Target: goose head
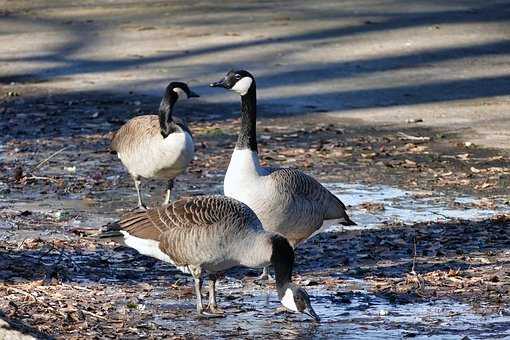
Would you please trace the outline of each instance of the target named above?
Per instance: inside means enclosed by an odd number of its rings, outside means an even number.
[[[255,79],[248,71],[242,70],[235,71],[231,70],[219,81],[210,84],[211,87],[222,87],[234,91],[240,95],[243,96],[247,94],[251,87],[255,86]]]
[[[320,318],[315,312],[311,305],[310,298],[307,292],[302,288],[296,285],[291,283],[286,289],[284,294],[281,300],[282,305],[286,308],[292,311],[306,314],[313,318],[315,321],[320,322]]]
[[[172,128],[169,124],[172,120],[172,110],[174,106],[178,99],[186,99],[194,97],[198,97],[200,96],[191,90],[186,83],[180,82],[172,82],[167,85],[163,98],[160,103],[159,110],[159,120],[161,129],[161,133],[164,139],[172,132]]]
[[[195,97],[199,97],[199,95],[194,92],[190,89],[186,83],[180,82],[170,82],[165,91],[167,95],[171,95],[172,96],[177,95],[177,98],[183,100],[181,99],[186,99]]]

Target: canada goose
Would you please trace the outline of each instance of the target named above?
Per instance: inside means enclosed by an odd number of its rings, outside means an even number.
[[[141,178],[151,178],[168,180],[165,202],[166,205],[170,200],[175,177],[183,173],[194,156],[194,145],[191,132],[182,120],[172,116],[173,107],[178,99],[194,97],[200,97],[190,89],[186,84],[181,82],[172,82],[167,86],[159,108],[159,115],[145,115],[136,117],[129,120],[113,135],[111,147],[117,154],[123,164],[133,178],[137,192],[139,208],[146,208],[141,199],[140,188]]]
[[[241,129],[224,180],[224,195],[238,199],[250,207],[256,214],[266,230],[279,233],[286,237],[294,248],[322,228],[335,222],[345,225],[355,225],[347,215],[345,205],[334,195],[313,178],[296,169],[261,167],[259,161],[256,134],[256,83],[254,77],[248,72],[244,70],[238,71],[229,71],[223,79],[209,85],[213,87],[222,87],[238,93],[241,97]],[[264,268],[263,278],[267,278],[267,268]]]
[[[235,199],[218,196],[199,196],[182,198],[170,204],[143,211],[136,211],[128,213],[122,217],[119,223],[111,225],[100,237],[120,237],[126,245],[135,249],[141,254],[153,257],[174,265],[182,271],[193,276],[195,283],[195,290],[197,298],[196,307],[199,314],[204,313],[201,294],[202,276],[204,272],[209,272],[209,311],[214,314],[223,312],[217,307],[215,293],[216,273],[236,266],[261,267],[271,264],[275,267],[277,294],[282,304],[290,310],[307,314],[319,321],[318,317],[311,306],[309,297],[305,290],[291,282],[294,253],[292,248],[284,237],[264,230],[259,220],[250,208]]]

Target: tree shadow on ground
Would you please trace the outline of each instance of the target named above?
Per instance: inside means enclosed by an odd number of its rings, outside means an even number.
[[[475,257],[490,257],[510,249],[510,230],[508,216],[477,221],[465,221],[422,223],[412,226],[395,226],[378,229],[323,233],[308,241],[296,251],[296,273],[323,272],[340,275],[339,270],[347,268],[347,274],[362,277],[368,272],[372,275],[388,277],[401,277],[410,272],[414,262],[416,272],[424,274],[430,271],[482,267],[487,263],[473,264],[468,261]],[[6,283],[14,278],[30,280],[50,280],[57,279],[66,282],[96,282],[112,284],[127,282],[147,282],[181,275],[178,270],[155,259],[141,255],[127,247],[121,246],[113,249],[101,246],[98,239],[84,238],[82,243],[74,241],[34,239],[4,247],[0,253],[0,278]],[[91,250],[91,246],[96,244],[98,249]]]
[[[384,33],[390,31],[415,27],[426,27],[443,24],[496,23],[503,28],[508,24],[508,6],[504,3],[489,4],[475,2],[470,9],[435,11],[391,13],[370,13],[374,15],[381,15],[382,19],[376,22],[362,22],[358,24],[321,29],[289,34],[285,36],[256,39],[240,42],[233,42],[183,51],[162,52],[156,55],[107,60],[96,59],[92,60],[78,56],[80,52],[99,42],[101,32],[105,27],[83,21],[69,26],[64,18],[56,19],[11,15],[4,18],[14,24],[39,25],[48,29],[63,30],[71,38],[52,51],[44,51],[39,55],[17,58],[4,58],[0,60],[6,62],[39,62],[57,66],[44,66],[28,73],[13,74],[0,77],[0,83],[42,81],[93,73],[99,73],[147,67],[162,62],[184,62],[198,56],[210,56],[211,61],[191,68],[190,78],[211,74],[211,81],[215,79],[216,73],[226,71],[229,64],[215,57],[215,53],[225,53],[243,48],[261,48],[274,45],[285,46],[289,44],[316,43],[320,45],[337,44],[343,38],[369,33]],[[276,115],[331,110],[340,111],[348,109],[421,104],[506,95],[510,93],[509,75],[471,77],[460,79],[454,73],[444,75],[440,81],[434,81],[423,84],[411,80],[411,84],[398,85],[393,81],[391,86],[347,90],[319,91],[268,99],[260,98],[269,115]],[[454,46],[431,48],[424,51],[387,56],[383,55],[373,58],[336,62],[313,62],[283,70],[277,68],[256,78],[262,89],[291,85],[307,84],[313,81],[338,82],[388,71],[408,70],[454,60],[476,60],[481,57],[510,55],[510,45],[507,39],[464,46]],[[205,109],[214,114],[222,114],[226,106],[218,107],[208,103]],[[80,93],[85,98],[108,96],[108,91],[103,92]],[[357,15],[363,18],[367,13],[347,13],[341,10],[333,10],[338,16]],[[231,16],[232,7],[228,5],[220,5],[217,10]],[[212,30],[224,22],[220,16],[209,23]],[[319,11],[312,17],[299,20],[318,20],[328,11]],[[268,63],[263,60],[246,60],[247,64]],[[198,90],[207,92],[207,83],[197,86]],[[144,20],[143,13],[129,20]],[[192,6],[192,12],[201,11],[201,6]],[[227,110],[231,111],[238,106],[227,105]],[[112,93],[120,91],[111,88]],[[132,85],[139,83],[135,80]]]
[[[438,11],[382,13],[369,13],[374,16],[381,15],[384,19],[377,22],[362,22],[356,25],[335,27],[308,31],[275,38],[271,37],[241,42],[221,44],[217,46],[198,48],[189,51],[165,53],[156,56],[111,60],[93,60],[76,57],[76,53],[98,42],[100,33],[105,28],[87,21],[71,25],[67,24],[72,17],[55,19],[15,15],[8,15],[3,18],[15,24],[40,26],[51,29],[64,31],[72,37],[69,42],[63,43],[52,51],[46,51],[40,55],[17,58],[0,58],[2,62],[38,61],[46,63],[59,63],[63,65],[46,67],[38,71],[0,78],[0,82],[22,81],[30,78],[39,79],[46,79],[63,76],[119,70],[145,66],[164,61],[172,61],[244,48],[262,47],[275,44],[300,43],[312,41],[321,42],[328,39],[336,39],[374,32],[383,32],[393,30],[424,26],[430,26],[442,24],[483,23],[505,23],[509,21],[507,14],[508,8],[507,3],[493,4],[480,3],[468,9]],[[214,27],[224,25],[225,19],[218,15],[218,18],[208,24],[214,31]],[[367,16],[364,12],[360,14],[344,12],[340,9],[335,11],[337,16]],[[311,16],[307,16],[304,20],[323,19],[324,12],[316,12]],[[129,17],[132,21],[148,19],[143,13],[135,17]],[[462,53],[452,53],[451,58],[460,58],[464,57]],[[215,11],[221,12],[224,6],[220,5],[215,7]],[[472,50],[467,56],[477,56]],[[197,24],[193,20],[185,24]],[[479,53],[484,54],[483,45]],[[200,11],[200,8],[193,8],[194,11]],[[437,52],[440,60],[441,51]],[[231,10],[226,8],[226,14]]]
[[[296,253],[295,277],[308,278],[310,282],[336,281],[354,277],[362,279],[384,278],[397,279],[406,277],[414,266],[418,276],[425,276],[433,272],[483,268],[487,263],[468,263],[473,259],[485,258],[492,262],[503,261],[501,254],[510,248],[510,232],[508,216],[478,221],[460,221],[440,223],[423,223],[412,226],[393,226],[378,230],[369,230],[323,233],[303,245]],[[140,255],[132,249],[123,247],[114,248],[102,246],[95,239],[83,238],[78,241],[55,240],[51,241],[39,239],[7,244],[0,250],[0,279],[6,289],[25,283],[26,294],[30,294],[30,282],[43,281],[54,287],[59,285],[91,287],[96,284],[96,289],[127,290],[134,293],[143,291],[143,284],[162,287],[168,287],[177,282],[190,281],[189,275],[184,275],[171,266],[154,259]],[[258,270],[238,268],[227,272],[228,276],[239,279],[260,274]],[[385,298],[402,303],[415,301],[407,299],[407,292],[389,295],[381,294]],[[14,320],[9,321],[15,329],[25,330],[29,333],[35,333]],[[509,275],[507,266],[501,269],[503,283]],[[337,298],[348,298],[349,292],[337,296],[332,303],[340,303]],[[338,287],[330,287],[334,292]]]
[[[34,328],[16,319],[8,318],[0,309],[0,321],[3,321],[7,323],[6,325],[0,325],[0,336],[5,336],[4,340],[13,339],[22,339],[21,337],[25,336],[29,337],[29,336],[33,337],[37,339],[41,339],[50,340],[55,338],[47,334],[38,331]]]
[[[325,233],[319,235],[305,243],[303,247],[297,250],[299,271],[309,272],[345,267],[349,268],[348,273],[360,277],[369,272],[371,275],[385,277],[403,277],[412,270],[414,264],[416,272],[422,274],[437,270],[461,269],[481,267],[489,263],[469,263],[472,257],[488,257],[510,250],[510,221],[508,217],[495,217],[478,221],[464,220],[448,222],[435,222],[421,223],[410,226],[391,226],[378,229]]]

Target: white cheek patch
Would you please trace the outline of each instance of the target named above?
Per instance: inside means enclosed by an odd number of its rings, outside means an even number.
[[[237,81],[236,83],[231,89],[241,95],[245,95],[248,91],[252,83],[252,78],[248,77],[244,77]]]
[[[177,87],[172,90],[178,95],[179,99],[188,99],[188,97],[185,91],[180,88]]]
[[[289,288],[288,287],[282,299],[281,300],[282,305],[288,309],[293,311],[298,312],[298,309],[295,303],[293,293],[291,289]]]

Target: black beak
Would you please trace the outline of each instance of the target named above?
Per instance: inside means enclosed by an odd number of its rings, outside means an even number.
[[[190,90],[189,95],[188,93],[188,98],[195,98],[200,97],[198,94]]]
[[[221,80],[216,82],[210,83],[209,87],[219,87],[226,88],[225,79],[223,79]]]
[[[313,318],[316,322],[320,322],[320,318],[315,312],[311,306],[306,310],[302,312],[308,315]]]

